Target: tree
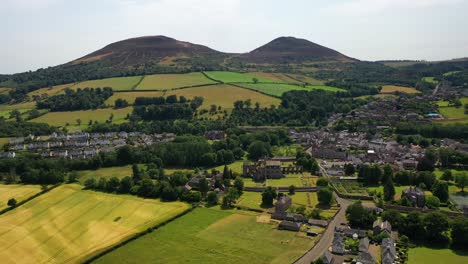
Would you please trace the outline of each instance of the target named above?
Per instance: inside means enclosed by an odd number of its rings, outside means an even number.
[[[354,165],[350,163],[346,163],[348,164],[345,164],[345,174],[348,176],[354,175],[355,171]]]
[[[165,181],[163,181],[160,188],[161,192],[161,200],[166,201],[174,201],[178,199],[179,193],[177,189],[172,186],[171,185],[171,184]]]
[[[259,79],[258,81],[258,78],[254,77],[255,78],[252,78],[253,83],[256,83],[254,84],[258,83]]]
[[[7,205],[11,207],[16,207],[17,203],[16,199],[12,198],[8,200]]]
[[[252,160],[257,160],[264,157],[269,157],[271,152],[271,148],[269,144],[261,141],[255,141],[251,143],[248,148],[248,158]]]
[[[243,180],[239,177],[237,177],[234,182],[233,188],[234,187],[237,191],[238,195],[241,196],[243,192],[244,188],[244,184]]]
[[[133,164],[132,167],[133,177],[133,181],[136,183],[140,182],[142,179],[142,174],[139,168],[138,169],[138,164]]]
[[[385,184],[390,180],[394,181],[393,180],[393,171],[390,165],[386,164],[383,168],[383,172],[382,183]]]
[[[69,173],[68,178],[68,183],[73,183],[77,181],[78,177],[78,173],[77,171],[73,171]]]
[[[459,216],[452,221],[451,230],[452,245],[455,249],[456,248],[467,250],[468,248],[468,218],[461,216]]]
[[[434,196],[438,197],[440,201],[446,203],[449,197],[448,183],[445,181],[436,181],[436,182],[432,187],[432,192]]]
[[[438,197],[434,196],[428,196],[426,199],[426,206],[431,209],[438,209],[440,205],[440,199]]]
[[[398,227],[399,225],[403,220],[403,218],[400,212],[399,212],[395,210],[391,209],[389,210],[385,210],[382,214],[382,220],[385,221],[389,221],[393,227]]]
[[[200,192],[201,192],[203,196],[205,196],[209,190],[209,185],[207,179],[204,177],[199,180],[199,182],[198,187]]]
[[[225,165],[223,171],[223,179],[230,179],[229,169],[228,169],[227,165]]]
[[[219,204],[218,203],[218,194],[216,192],[212,191],[211,191],[209,192],[208,192],[206,200],[207,200],[207,204],[211,206]]]
[[[236,189],[234,188],[229,188],[227,192],[225,194],[222,201],[222,205],[221,205],[223,209],[227,209],[232,207],[232,206],[235,202],[239,196]]]
[[[329,185],[329,180],[323,177],[320,177],[317,181],[316,185],[318,186],[325,187]]]
[[[106,185],[106,191],[109,192],[113,193],[118,191],[119,189],[120,184],[120,180],[116,177],[114,176],[109,179]]]
[[[441,178],[441,179],[445,181],[449,181],[453,180],[453,176],[451,170],[445,170],[442,175]]]
[[[270,186],[268,186],[262,193],[262,206],[269,207],[273,206],[273,200],[276,199],[277,195],[276,189]]]
[[[138,193],[139,196],[147,198],[148,197],[152,197],[155,193],[155,186],[152,180],[150,179],[144,179],[139,182]],[[164,182],[165,183],[169,184],[170,183]]]
[[[384,187],[384,200],[387,201],[392,201],[394,200],[395,192],[395,188],[393,182],[393,181],[390,177],[385,184]]]
[[[465,172],[463,172],[463,173],[456,176],[455,178],[455,182],[457,186],[458,187],[462,189],[462,192],[464,192],[464,188],[468,185],[468,174]]]
[[[333,193],[331,189],[327,187],[325,188],[323,188],[319,189],[317,193],[319,204],[329,206],[331,205],[333,197]]]
[[[120,185],[119,192],[124,193],[130,193],[131,190],[133,186],[133,181],[131,177],[127,176],[123,178],[122,178],[120,182]]]
[[[420,241],[424,240],[425,232],[423,225],[421,212],[413,211],[408,214],[399,225],[399,231],[413,240]]]
[[[448,217],[446,214],[439,212],[430,212],[425,215],[425,216],[423,220],[423,224],[425,228],[428,241],[431,241],[442,242],[446,240],[445,232],[447,232],[449,228],[449,222]]]
[[[295,186],[294,185],[290,185],[289,188],[288,192],[290,196],[291,195],[294,195],[295,193]]]
[[[96,180],[93,178],[90,178],[86,179],[84,183],[85,189],[94,189],[96,186]]]
[[[98,190],[105,191],[107,186],[107,180],[104,178],[100,178],[98,182],[96,187]]]
[[[370,211],[363,207],[362,202],[358,201],[349,206],[346,210],[346,216],[351,226],[356,227],[363,228],[367,228],[371,227],[371,226],[376,219],[376,216],[370,212]]]
[[[82,120],[78,118],[77,120],[76,118],[76,122],[78,126],[80,126],[82,122]]]

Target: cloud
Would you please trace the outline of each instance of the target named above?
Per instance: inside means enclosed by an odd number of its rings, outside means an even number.
[[[17,8],[23,9],[40,8],[44,8],[49,6],[54,3],[60,1],[58,0],[3,0],[1,6],[0,4],[0,9]]]

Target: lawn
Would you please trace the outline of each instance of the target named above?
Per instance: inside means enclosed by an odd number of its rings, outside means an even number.
[[[420,91],[419,91],[414,88],[400,86],[392,85],[384,85],[383,87],[382,85],[382,90],[379,92],[384,93],[392,93],[399,92],[403,93],[412,94],[420,93]]]
[[[189,205],[179,202],[163,203],[158,200],[148,200],[126,195],[115,195],[82,190],[80,185],[63,185],[5,214],[0,217],[0,259],[5,263],[78,263],[83,261],[86,257],[123,240],[134,234],[164,221],[188,209]]]
[[[261,207],[262,199],[261,192],[243,192],[242,196],[237,200],[237,205],[246,207],[254,209],[267,209]],[[318,204],[318,198],[316,192],[297,192],[293,195],[290,195],[292,199],[292,203],[297,206],[303,205],[310,207],[316,207]]]
[[[125,177],[128,176],[132,176],[133,172],[132,170],[132,166],[128,165],[129,166],[115,167],[101,168],[97,170],[92,170],[78,171],[78,178],[80,183],[83,184],[86,180],[90,178],[94,178],[97,180],[100,178],[104,178],[108,179],[112,177],[116,177],[120,179]]]
[[[395,196],[394,196],[396,200],[399,200],[403,191],[404,190],[410,187],[411,186],[395,186]],[[383,186],[378,186],[380,187],[368,187],[367,189],[370,191],[376,191],[377,193],[379,192],[383,194]]]
[[[121,247],[97,260],[96,263],[118,263],[125,259],[125,263],[203,263],[207,264],[214,263],[291,263],[299,257],[313,245],[314,241],[304,236],[299,235],[294,232],[277,230],[275,225],[257,222],[258,216],[236,213],[214,209],[198,208],[196,210],[182,217],[155,231]]]
[[[98,121],[99,123],[103,123],[108,120],[111,114],[114,114],[113,123],[120,123],[125,122],[126,115],[132,112],[133,108],[128,106],[127,108],[117,109],[108,108],[93,110],[74,111],[66,112],[50,112],[44,115],[30,121],[30,122],[43,123],[47,123],[52,126],[64,127],[68,123],[70,127],[75,128],[86,128],[90,120],[94,121]],[[82,122],[79,127],[76,121],[79,118]]]
[[[233,171],[234,172],[241,174],[243,173],[243,165],[244,161],[234,161],[236,162],[227,165],[229,169]],[[224,165],[223,165],[212,168],[218,171],[223,172],[224,168]]]
[[[468,97],[464,97],[460,99],[462,106],[457,108],[452,106],[449,107],[447,101],[441,101],[437,102],[439,112],[446,118],[451,119],[462,120],[466,120],[468,119],[468,115],[464,113],[464,105],[468,103]]]
[[[72,87],[73,89],[82,88],[99,88],[110,87],[114,90],[122,91],[125,90],[132,90],[133,87],[140,81],[142,77],[140,76],[133,76],[131,77],[121,77],[109,78],[97,80],[92,80],[81,82],[77,84],[76,84]]]
[[[110,98],[105,101],[105,104],[110,106],[114,106],[117,99],[125,99],[130,105],[134,104],[136,98],[139,97],[157,97],[162,96],[165,94],[163,92],[153,91],[143,91],[141,92],[133,91],[131,92],[117,92],[113,94]]]
[[[2,210],[7,207],[7,203],[9,199],[14,198],[18,203],[40,192],[41,190],[41,186],[37,185],[24,185],[14,184],[8,185],[0,184],[0,210]]]
[[[440,82],[436,80],[435,81],[435,77],[424,77],[423,76],[422,81],[433,84],[437,84]]]
[[[408,256],[408,264],[418,264],[422,263],[427,264],[443,264],[447,263],[454,264],[463,264],[467,263],[468,257],[468,252],[454,251],[450,249],[439,249],[423,247],[413,248],[409,249]]]
[[[298,150],[301,149],[301,146],[297,144],[292,144],[294,145],[278,146],[274,146],[272,149],[272,154],[276,157],[295,157]]]
[[[196,85],[212,84],[217,83],[205,77],[202,73],[194,72],[195,73],[181,74],[162,74],[150,75],[146,76],[141,83],[137,86],[136,90],[168,90],[176,88],[184,87],[188,87]]]
[[[254,83],[253,79],[256,78],[258,79],[258,82],[265,82],[269,83],[274,82],[279,82],[276,80],[272,80],[267,78],[263,78],[255,75],[256,74],[242,73],[235,72],[219,71],[210,71],[204,73],[211,78],[218,81],[225,83]]]
[[[303,86],[288,84],[278,84],[256,83],[258,84],[250,83],[239,83],[235,84],[245,88],[250,89],[264,93],[270,95],[280,97],[286,92],[293,90],[303,90],[307,91],[316,90],[316,89],[330,91],[332,92],[345,91],[345,90],[338,88],[329,86],[319,85],[314,86],[310,85],[303,87]]]
[[[250,99],[252,103],[252,106],[254,106],[255,102],[259,102],[262,107],[268,107],[272,105],[280,105],[280,99],[275,98],[252,91],[228,85],[216,85],[212,86],[208,86],[184,89],[178,90],[168,91],[165,96],[171,95],[184,96],[189,99],[191,99],[196,96],[200,96],[204,98],[204,101],[201,109],[210,109],[210,106],[214,104],[214,105],[221,106],[223,110],[226,109],[232,109],[235,101],[242,100],[246,100]]]

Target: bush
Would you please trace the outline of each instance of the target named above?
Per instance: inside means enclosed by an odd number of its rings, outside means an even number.
[[[438,198],[434,196],[430,196],[426,198],[426,206],[431,209],[438,209],[440,205],[440,202],[439,198]]]
[[[17,204],[17,203],[16,199],[12,198],[8,200],[7,205],[11,207],[15,207]]]
[[[320,177],[317,181],[317,186],[325,187],[328,186],[329,182],[329,180],[323,177]]]

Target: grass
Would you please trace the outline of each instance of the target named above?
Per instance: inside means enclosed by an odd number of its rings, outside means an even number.
[[[255,76],[258,79],[267,79],[275,82],[282,83],[295,83],[299,84],[303,82],[291,78],[287,75],[282,73],[274,73],[256,72],[252,72],[248,74]]]
[[[97,80],[91,80],[78,83],[73,86],[72,89],[83,88],[99,88],[110,87],[114,90],[120,91],[127,90],[132,90],[133,87],[140,81],[141,77],[142,76],[133,76],[131,77],[121,77],[109,78]]]
[[[344,91],[345,90],[334,87],[321,85],[317,85],[313,86],[309,85],[304,87],[303,86],[288,84],[278,84],[256,83],[258,84],[250,83],[238,83],[239,86],[257,91],[270,95],[280,97],[286,92],[293,90],[300,90],[309,91],[317,89],[329,91],[333,92]]]
[[[435,77],[424,77],[423,76],[422,81],[433,84],[437,84],[440,82],[436,80],[435,81]]]
[[[462,97],[464,98],[460,98],[460,100],[462,104],[462,106],[458,108],[452,106],[448,106],[449,102],[447,101],[438,101],[437,104],[439,106],[438,110],[444,117],[448,119],[452,119],[463,120],[468,119],[468,115],[464,113],[464,105],[468,103],[468,97]]]
[[[0,138],[0,148],[1,148],[6,144],[8,144],[11,138]]]
[[[303,177],[299,177],[302,175],[294,174],[290,174],[283,178],[279,179],[267,179],[267,181],[263,182],[256,182],[254,181],[250,178],[244,178],[244,185],[247,187],[256,187],[254,186],[260,187],[264,186],[281,187],[288,187],[291,185],[293,185],[297,187],[303,187],[316,186],[316,182],[317,178],[315,177],[311,177],[310,174],[304,174]]]
[[[403,93],[412,94],[420,93],[420,91],[419,91],[414,88],[400,86],[392,85],[383,85],[382,88],[381,93],[392,93],[399,92]]]
[[[454,264],[466,264],[468,257],[468,251],[454,251],[450,249],[442,249],[422,247],[413,248],[409,249],[408,256],[408,264],[417,264],[421,263],[428,264],[443,264],[447,263]]]
[[[168,91],[165,95],[171,95],[184,96],[189,99],[190,99],[196,96],[200,96],[204,98],[204,101],[201,109],[210,109],[210,106],[214,104],[223,108],[221,109],[232,109],[235,101],[251,99],[252,103],[252,106],[254,106],[255,102],[259,102],[262,107],[268,107],[271,105],[279,105],[280,101],[279,99],[275,98],[252,91],[228,85],[215,85],[213,86],[208,86],[184,89],[178,90]]]
[[[101,168],[97,170],[92,170],[78,171],[78,178],[80,183],[83,184],[86,180],[90,178],[94,178],[97,180],[100,178],[104,178],[108,179],[115,176],[116,177],[120,179],[125,177],[128,176],[132,176],[133,172],[132,171],[132,166],[128,165],[128,166],[117,167]]]
[[[411,186],[395,186],[395,197],[394,195],[395,200],[399,200],[401,197],[402,192],[406,189],[410,187]],[[374,191],[382,193],[382,196],[384,192],[383,190],[383,186],[378,186],[380,187],[368,187],[367,189],[370,191]]]
[[[14,198],[18,203],[40,192],[41,190],[41,186],[37,185],[22,185],[16,184],[6,185],[0,184],[0,210],[2,210],[8,207],[7,203],[9,199]]]
[[[234,161],[236,162],[227,165],[229,169],[236,173],[242,174],[243,170],[243,165],[244,161]],[[212,168],[218,171],[223,172],[224,170],[224,165],[223,165]],[[207,171],[211,171],[211,169],[210,169]]]
[[[126,115],[132,112],[133,108],[128,106],[127,108],[117,109],[108,108],[93,110],[76,111],[66,112],[50,112],[38,118],[31,120],[31,122],[46,123],[52,126],[65,127],[68,122],[70,128],[75,128],[79,129],[86,128],[90,120],[94,121],[98,121],[100,123],[104,123],[110,116],[112,114],[114,115],[113,122],[116,123],[120,123],[125,122]],[[76,121],[77,119],[81,119],[82,123],[79,127]]]
[[[181,87],[188,87],[192,86],[197,85],[211,84],[215,82],[205,77],[202,73],[194,72],[195,73],[181,74],[162,74],[150,75],[146,76],[141,83],[137,86],[136,90],[168,90]]]
[[[287,76],[289,76],[293,78],[302,82],[302,83],[306,83],[310,85],[324,85],[326,81],[318,80],[309,76],[297,74],[287,74]]]
[[[144,91],[142,92],[122,92],[114,93],[110,98],[105,101],[105,104],[110,106],[114,106],[117,99],[125,99],[130,104],[134,104],[136,98],[139,97],[157,97],[162,96],[165,94],[163,92],[153,91]]]
[[[222,71],[210,71],[204,73],[211,78],[218,81],[225,83],[242,83],[244,82],[249,83],[253,83],[253,78],[257,78],[259,83],[260,82],[265,82],[269,83],[273,82],[277,82],[277,80],[273,80],[266,78],[262,78],[253,74],[243,73],[232,72]]]
[[[12,89],[10,88],[0,87],[0,95],[2,94],[6,94]]]
[[[43,96],[41,95],[53,96],[64,93],[64,90],[67,88],[72,88],[75,84],[76,83],[72,83],[68,84],[65,84],[42,88],[28,93],[28,96],[32,97],[35,96]]]
[[[279,146],[275,146],[272,148],[272,152],[275,157],[295,157],[298,150],[299,148],[300,150],[301,146],[297,144],[292,144],[294,145]]]
[[[241,263],[245,262],[256,263],[291,263],[313,245],[314,241],[304,236],[293,232],[276,230],[276,225],[257,222],[257,216],[235,213],[213,209],[199,208],[194,211],[149,234],[134,241],[98,259],[95,263],[116,263],[124,260],[128,263],[203,263],[207,264],[214,263]]]
[[[80,263],[84,258],[125,239],[134,234],[164,221],[188,209],[188,205],[180,202],[168,203],[163,203],[157,200],[146,200],[132,196],[124,195],[115,195],[82,190],[80,185],[63,185],[7,213],[0,218],[0,258],[2,262],[11,263]]]
[[[444,73],[443,76],[449,76],[460,72],[462,71],[449,71],[451,72]]]
[[[32,101],[28,101],[30,102],[26,102],[15,104],[1,104],[0,107],[0,111],[4,111],[19,110],[28,110],[35,109],[36,107],[36,102]]]

